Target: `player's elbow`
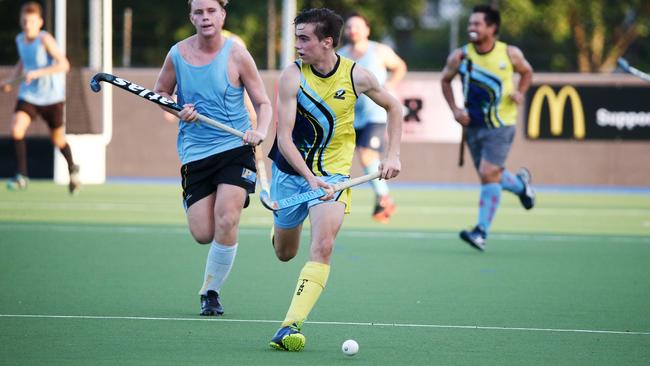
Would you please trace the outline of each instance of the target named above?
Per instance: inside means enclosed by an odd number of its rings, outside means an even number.
[[[59,62],[59,66],[61,69],[61,71],[67,73],[70,69],[70,64],[67,58],[62,58],[64,59]]]

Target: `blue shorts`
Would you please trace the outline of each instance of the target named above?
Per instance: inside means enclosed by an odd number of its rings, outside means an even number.
[[[309,213],[309,209],[314,206],[319,204],[336,201],[343,202],[346,206],[346,213],[347,213],[350,201],[350,196],[349,189],[336,193],[331,201],[323,201],[319,199],[315,199],[289,208],[278,210],[274,212],[274,222],[276,226],[285,229],[293,228],[303,223]],[[299,175],[292,175],[285,173],[278,169],[275,162],[272,167],[272,180],[270,188],[271,197],[275,200],[281,199],[312,190],[305,178]],[[337,175],[318,177],[329,184],[334,184],[349,179],[349,177],[344,175],[336,174]]]
[[[356,147],[366,148],[371,149],[378,152],[382,152],[385,143],[386,127],[386,123],[377,123],[371,122],[360,128],[355,129],[356,137]]]
[[[500,167],[504,167],[509,152],[515,135],[515,126],[507,126],[498,128],[466,128],[467,143],[476,169],[478,170],[481,160],[484,159],[488,162]]]

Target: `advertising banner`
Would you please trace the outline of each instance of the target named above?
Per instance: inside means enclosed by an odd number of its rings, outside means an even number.
[[[458,143],[461,138],[461,127],[455,120],[442,94],[440,79],[422,78],[421,80],[413,79],[406,79],[400,82],[396,92],[404,107],[403,142],[427,142]],[[463,98],[460,81],[456,78],[452,83],[456,102],[459,106],[463,106]]]
[[[587,140],[650,140],[650,87],[633,87],[550,85],[533,86],[528,92],[525,118],[526,126],[526,138],[531,139],[564,139]]]

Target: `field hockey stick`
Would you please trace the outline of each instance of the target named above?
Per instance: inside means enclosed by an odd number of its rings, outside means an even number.
[[[101,89],[100,81],[107,82],[124,90],[137,95],[149,101],[180,112],[183,108],[175,102],[139,85],[107,73],[96,73],[90,81],[90,86],[93,92],[99,92]],[[238,130],[203,115],[197,114],[199,121],[203,122],[212,126],[218,128],[243,139],[244,133]]]
[[[264,191],[260,193],[260,199],[265,208],[274,211],[294,206],[315,199],[321,198],[327,194],[326,190],[322,188],[318,188],[318,189],[298,194],[279,200],[271,200],[270,196],[264,193]],[[338,192],[357,185],[376,179],[380,177],[380,173],[378,170],[377,172],[340,182],[332,185],[334,192]]]
[[[25,80],[25,76],[23,75],[16,77],[5,81],[3,84],[6,85],[10,86],[12,88],[17,86],[22,82]]]
[[[620,56],[617,61],[618,66],[624,71],[633,75],[645,81],[650,82],[650,74],[644,72],[635,68],[635,67],[629,65],[628,61]]]
[[[255,157],[257,172],[257,177],[258,177],[261,189],[260,196],[264,195],[270,198],[270,186],[268,180],[268,176],[266,172],[264,156],[261,149],[261,145],[255,147],[254,153]],[[250,113],[255,113],[249,98],[247,95],[245,104]],[[251,124],[253,128],[257,128],[257,118],[251,118]]]
[[[463,82],[464,104],[466,111],[469,104],[469,97],[470,79],[472,68],[472,61],[465,54],[464,61],[466,65],[466,71],[463,77]],[[462,127],[462,132],[461,139],[459,147],[459,155],[458,166],[461,167],[464,165],[464,156],[465,151],[464,147],[466,138],[466,131],[465,127]]]

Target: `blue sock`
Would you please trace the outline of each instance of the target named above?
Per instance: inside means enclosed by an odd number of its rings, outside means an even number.
[[[521,194],[524,190],[524,184],[518,176],[514,175],[507,170],[504,169],[502,174],[501,185],[504,189],[517,195]]]
[[[481,227],[487,234],[490,226],[500,202],[502,187],[499,183],[489,183],[481,186],[478,221],[477,226]]]
[[[384,196],[389,194],[389,189],[387,184],[385,180],[374,179],[370,182],[375,193],[379,197]],[[374,172],[378,170],[380,163],[379,158],[364,168],[365,174],[369,174]]]

